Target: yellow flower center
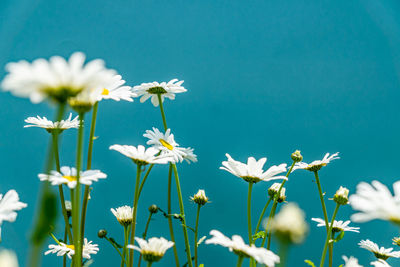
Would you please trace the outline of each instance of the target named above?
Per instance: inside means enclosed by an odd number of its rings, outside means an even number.
[[[71,182],[74,181],[78,180],[77,179],[76,176],[63,176],[63,178],[64,178]]]
[[[159,139],[160,143],[165,147],[170,150],[173,150],[174,147],[166,141],[163,139]]]
[[[109,90],[104,88],[102,92],[102,95],[109,95]]]
[[[73,244],[71,245],[66,245],[66,247],[70,249],[75,250],[75,248]]]

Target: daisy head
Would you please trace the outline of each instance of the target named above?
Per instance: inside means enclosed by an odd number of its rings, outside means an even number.
[[[60,241],[57,245],[53,244],[48,245],[49,250],[47,250],[44,254],[44,255],[53,254],[57,254],[57,256],[62,256],[66,255],[67,256],[71,259],[72,257],[75,253],[75,249],[74,245],[68,245]],[[96,254],[99,250],[98,245],[96,244],[92,244],[92,241],[88,242],[87,237],[86,239],[85,237],[83,246],[82,257],[86,259],[90,259],[91,258],[91,254]]]
[[[352,256],[351,255],[349,259],[347,256],[342,256],[342,257],[345,262],[344,266],[342,267],[362,267],[364,266],[360,265],[359,266],[358,259]]]
[[[144,146],[140,145],[137,147],[126,145],[112,145],[109,149],[117,151],[126,156],[132,159],[134,163],[139,165],[156,164],[165,164],[169,162],[169,158],[165,157],[166,156],[159,155],[159,150],[153,147],[147,148],[147,150]]]
[[[189,198],[195,203],[201,206],[205,205],[208,201],[209,203],[208,197],[206,195],[204,190],[201,189],[193,196]]]
[[[128,245],[127,247],[131,249],[139,251],[143,257],[144,260],[150,262],[156,262],[160,260],[164,255],[167,250],[173,246],[174,246],[174,242],[166,240],[166,239],[162,237],[158,238],[154,237],[149,239],[147,241],[141,238],[135,237],[136,242],[139,244],[139,247],[134,245]]]
[[[222,246],[228,248],[232,252],[241,257],[252,258],[258,262],[258,263],[273,267],[276,264],[280,262],[280,257],[273,253],[273,252],[262,247],[258,248],[253,244],[249,246],[244,241],[241,236],[235,235],[231,239],[227,237],[217,230],[210,231],[210,235],[212,235],[212,238],[206,240],[205,243],[208,244],[213,244]]]
[[[9,63],[5,66],[8,73],[2,82],[2,86],[5,91],[9,91],[16,96],[29,98],[34,103],[38,103],[47,98],[60,102],[64,102],[70,97],[75,96],[83,91],[89,90],[90,91],[97,88],[103,88],[109,81],[116,72],[106,68],[103,60],[98,59],[85,63],[86,56],[80,52],[76,52],[67,60],[59,56],[53,56],[48,60],[40,58],[35,60],[31,63],[24,61]]]
[[[238,177],[250,183],[256,183],[260,181],[268,181],[272,180],[281,179],[287,180],[287,176],[277,175],[286,171],[286,164],[275,165],[271,167],[266,171],[263,170],[263,167],[267,160],[267,158],[261,158],[258,162],[255,158],[251,157],[248,158],[247,164],[234,160],[229,154],[225,154],[228,160],[222,162],[222,167],[219,169],[225,170]]]
[[[124,86],[125,82],[120,75],[114,75],[107,85],[103,88],[99,97],[99,101],[103,99],[112,99],[116,101],[124,100],[126,101],[133,102],[133,97],[136,97],[136,94],[132,92],[132,88],[129,86],[125,85]]]
[[[160,96],[162,103],[166,97],[171,100],[175,100],[175,94],[184,92],[188,91],[182,86],[183,80],[179,81],[178,79],[174,79],[168,82],[163,82],[159,83],[157,82],[147,83],[143,83],[137,86],[133,86],[133,91],[140,99],[141,104],[147,100],[147,99],[151,98],[152,103],[156,108],[159,104],[159,98]]]
[[[76,187],[77,181],[77,172],[75,168],[71,167],[64,166],[60,168],[60,172],[55,171],[51,171],[50,174],[39,174],[38,176],[41,181],[49,181],[53,185],[58,185],[65,184],[72,189]],[[88,170],[86,171],[81,171],[79,178],[80,183],[86,185],[90,186],[93,182],[97,182],[99,179],[103,179],[107,178],[107,175],[98,170]]]
[[[44,117],[41,118],[40,116],[34,117],[29,117],[24,121],[29,124],[24,126],[24,128],[31,127],[37,127],[46,129],[49,133],[53,132],[53,131],[57,130],[60,132],[64,130],[74,128],[78,128],[79,126],[79,116],[76,116],[73,120],[72,117],[72,113],[70,113],[68,118],[66,120],[56,121],[58,122],[53,122]]]
[[[160,155],[166,157],[170,158],[170,162],[175,164],[184,160],[188,162],[188,163],[193,162],[197,162],[197,156],[193,153],[194,149],[189,147],[190,148],[184,148],[179,146],[179,144],[175,142],[174,136],[169,128],[165,133],[156,128],[154,126],[152,130],[147,130],[143,136],[149,139],[147,142],[147,144],[152,146],[160,151]]]
[[[5,195],[0,194],[0,228],[3,222],[4,221],[13,222],[16,220],[17,216],[17,211],[27,207],[27,204],[19,201],[19,197],[18,193],[14,190],[13,189],[8,191]],[[1,227],[0,229],[0,242],[1,240]]]
[[[400,258],[400,251],[393,251],[393,248],[388,248],[380,247],[375,243],[367,239],[368,240],[361,240],[358,245],[362,248],[363,248],[373,253],[377,259],[387,260],[389,257]]]
[[[297,169],[303,169],[315,172],[319,171],[320,169],[330,163],[332,160],[339,159],[338,155],[340,154],[338,152],[331,155],[328,153],[326,153],[322,160],[317,160],[310,163],[301,162],[297,162],[294,166],[293,171]]]
[[[350,220],[344,221],[340,221],[334,220],[334,222],[332,228],[332,233],[338,233],[344,231],[348,231],[355,232],[359,233],[359,227],[351,227],[348,225],[352,222]],[[317,227],[326,227],[325,221],[323,219],[319,218],[313,218],[310,220],[317,222]]]
[[[125,227],[131,225],[133,221],[133,208],[132,208],[129,206],[124,206],[114,209],[112,207],[111,211],[121,225]]]

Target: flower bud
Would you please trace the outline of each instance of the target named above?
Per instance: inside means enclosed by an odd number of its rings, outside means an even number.
[[[268,190],[268,195],[272,198],[274,198],[277,194],[281,186],[281,183],[274,183]],[[285,201],[286,199],[285,192],[286,190],[283,186],[280,192],[280,195],[277,200],[277,202],[281,203]]]
[[[150,213],[154,214],[158,212],[158,206],[154,204],[150,206],[148,210],[149,210]]]
[[[191,196],[191,200],[197,204],[201,206],[205,205],[208,201],[208,197],[206,195],[204,190],[199,190],[192,198]]]
[[[340,186],[340,188],[339,188],[334,196],[334,200],[337,204],[344,205],[348,204],[348,198],[349,190],[347,188]]]
[[[301,162],[303,160],[303,156],[301,154],[299,150],[297,150],[291,154],[291,159],[295,162]]]
[[[70,216],[71,218],[72,212],[72,205],[71,201],[66,200],[65,203],[65,207],[68,219]]]
[[[281,203],[285,201],[286,199],[285,191],[287,190],[283,187],[281,190],[280,195],[277,200],[278,203]]]
[[[107,236],[107,231],[104,229],[102,229],[98,231],[98,236],[99,238],[103,238]]]

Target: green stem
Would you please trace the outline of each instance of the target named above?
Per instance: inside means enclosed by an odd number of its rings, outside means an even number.
[[[162,99],[161,98],[161,94],[157,94],[159,102],[160,109],[163,122],[164,130],[166,131],[168,129],[166,119],[164,110],[163,105]]]
[[[333,261],[333,243],[330,243],[328,248],[329,250],[329,267],[332,267]]]
[[[238,260],[236,266],[237,267],[241,267],[243,262],[244,258],[243,256],[238,256]]]
[[[199,218],[201,205],[198,204],[197,209],[196,222],[195,226],[194,241],[194,247],[195,267],[199,266],[198,265],[198,243],[197,245],[198,239],[198,232]]]
[[[340,206],[340,204],[336,204],[336,206],[332,217],[331,222],[332,223],[328,224],[328,228],[327,237],[325,242],[324,247],[322,254],[320,263],[320,267],[322,267],[324,266],[327,249],[329,245],[329,242],[331,238],[332,231],[335,218],[337,214],[338,210]]]
[[[138,192],[139,198],[142,191],[144,184],[146,181],[152,168],[153,168],[154,164],[151,164],[148,169],[144,176],[139,188],[139,194]]]
[[[111,244],[118,253],[123,261],[126,263],[126,262],[123,256],[118,248],[114,243],[115,242],[112,242],[107,236],[103,237]]]
[[[190,249],[189,241],[186,224],[186,220],[185,215],[183,202],[180,184],[178,172],[177,168],[175,164],[172,164],[173,169],[177,188],[177,192],[179,201],[180,214],[182,217],[182,225],[185,242],[185,246],[187,257],[188,262],[188,266],[191,267],[193,266]]]
[[[68,244],[68,240],[67,229],[69,229],[69,223],[67,227],[67,224],[65,227],[64,236],[64,240],[63,240],[65,244]],[[63,267],[66,267],[66,260],[67,258],[65,254],[63,257]]]
[[[150,262],[147,262],[147,267],[151,267],[152,263],[153,262],[148,261]]]
[[[126,255],[128,242],[129,237],[129,233],[127,228],[129,227],[125,226],[124,227],[124,244],[122,256],[121,263],[121,267],[125,266],[124,265],[124,260]]]
[[[72,212],[72,217],[73,235],[74,241],[75,253],[74,257],[75,267],[82,267],[82,243],[81,232],[80,234],[81,229],[79,224],[80,222],[79,218],[80,210],[80,196],[81,192],[80,187],[80,175],[82,164],[83,140],[84,130],[83,121],[84,117],[84,113],[80,111],[79,116],[79,120],[78,139],[77,144],[76,167],[77,172],[76,175],[77,182],[76,186],[74,190],[74,198]]]
[[[248,230],[249,244],[251,245],[253,242],[252,237],[252,233],[251,216],[251,199],[253,183],[251,182],[249,182],[248,190],[247,205],[247,216]]]
[[[168,220],[170,235],[171,241],[175,243],[174,244],[173,248],[176,267],[180,267],[178,254],[176,244],[174,235],[173,224],[171,215],[172,211],[171,202],[172,180],[172,166],[171,163],[169,167],[168,180],[168,201],[167,199],[168,206],[167,210],[168,214]]]
[[[271,197],[270,197],[264,207],[259,217],[259,218],[254,234],[257,234],[259,230],[259,228],[261,224],[263,217],[272,199]]]
[[[148,219],[146,223],[145,230],[142,237],[146,240],[147,233],[149,226],[153,213],[151,212],[150,211]],[[138,267],[142,266],[141,265],[142,258],[142,254],[140,254],[139,258]]]
[[[141,165],[139,164],[137,164],[137,170],[135,188],[134,193],[133,212],[133,217],[131,233],[130,242],[132,245],[134,242],[135,233],[136,227],[136,219],[137,215],[138,199],[139,201],[138,195],[139,189],[139,185],[141,173]],[[133,267],[134,259],[134,253],[132,249],[129,254],[129,262],[131,267]]]
[[[285,267],[286,265],[289,247],[289,243],[284,241],[283,240],[280,244],[279,254],[280,260],[279,267]]]

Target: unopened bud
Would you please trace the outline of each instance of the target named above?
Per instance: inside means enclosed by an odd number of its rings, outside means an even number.
[[[107,236],[107,231],[104,229],[102,229],[98,231],[98,236],[99,238],[103,238]]]
[[[191,196],[191,200],[197,204],[202,206],[206,204],[208,201],[208,197],[206,195],[204,190],[199,190],[192,198]]]
[[[299,150],[297,150],[291,154],[291,159],[295,162],[301,162],[303,160],[303,156],[301,154]]]
[[[339,188],[334,196],[334,200],[337,204],[344,205],[348,204],[348,198],[349,190],[347,188],[340,186],[340,188]]]
[[[150,206],[148,210],[149,210],[150,213],[154,214],[158,212],[158,206],[154,204]]]
[[[71,218],[72,212],[72,205],[71,201],[66,200],[65,203],[65,207],[68,219],[70,216]]]

